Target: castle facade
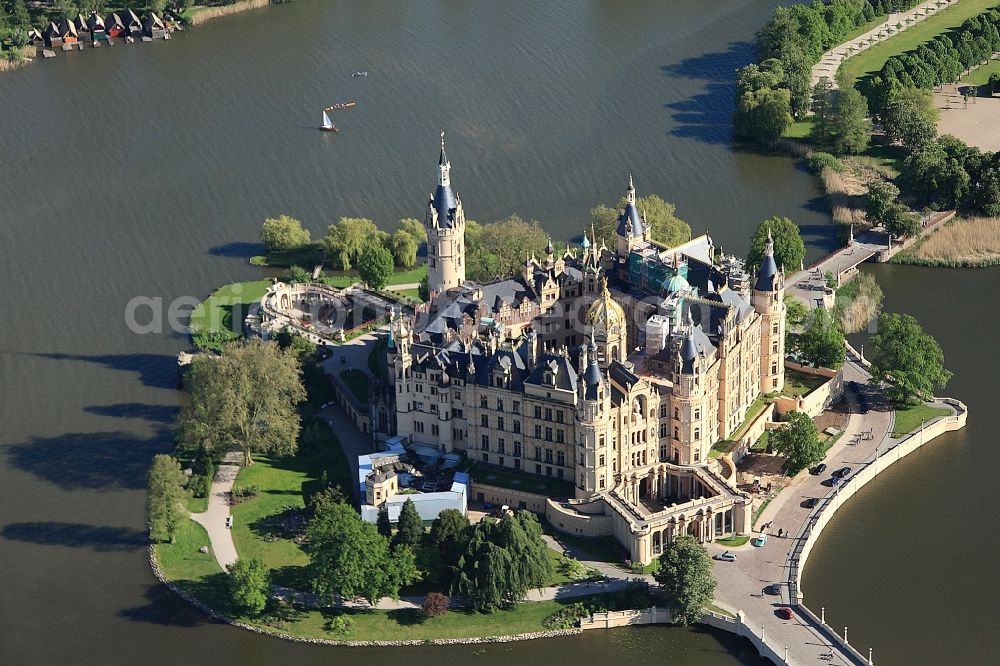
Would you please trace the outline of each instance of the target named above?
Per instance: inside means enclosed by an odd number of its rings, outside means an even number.
[[[612,249],[586,232],[580,247],[557,255],[550,241],[543,258],[527,257],[518,275],[482,285],[465,280],[464,249],[465,218],[461,198],[454,192],[442,134],[437,187],[426,207],[430,300],[412,318],[394,317],[387,351],[397,433],[445,453],[462,452],[480,466],[471,473],[487,469],[563,481],[573,493],[545,500],[545,513],[553,525],[568,532],[590,536],[614,535],[637,562],[650,563],[675,536],[689,533],[703,542],[750,531],[750,497],[736,488],[732,464],[709,457],[711,446],[735,433],[760,395],[783,388],[784,328],[783,275],[775,263],[770,241],[762,265],[751,275],[739,258],[721,253],[706,233],[674,248],[657,244],[638,207],[631,177]]]

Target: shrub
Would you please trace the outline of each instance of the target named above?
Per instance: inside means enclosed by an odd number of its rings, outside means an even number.
[[[422,606],[422,610],[425,617],[430,618],[444,614],[449,610],[450,598],[445,594],[438,592],[429,592],[426,596]]]
[[[340,635],[346,634],[350,632],[352,623],[350,618],[345,615],[337,615],[329,620],[326,624],[325,628],[328,632]]]
[[[591,612],[583,603],[578,602],[554,612],[542,620],[542,624],[544,628],[552,630],[567,629],[573,628],[581,618],[589,616]]]
[[[238,502],[249,500],[257,496],[259,492],[258,486],[254,485],[247,486],[234,486],[232,490],[232,497]]]
[[[844,171],[844,164],[832,154],[825,152],[815,152],[808,160],[809,170],[818,175],[822,173],[824,169],[830,169],[838,173]]]

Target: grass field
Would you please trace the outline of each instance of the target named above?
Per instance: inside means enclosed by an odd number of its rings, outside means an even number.
[[[892,437],[897,438],[920,428],[922,423],[927,422],[940,416],[948,415],[951,413],[949,409],[931,407],[924,404],[895,410],[895,422],[893,428]]]
[[[173,543],[164,543],[156,544],[155,549],[162,574],[171,580],[180,581],[196,581],[208,576],[222,572],[212,552],[208,535],[204,528],[192,520],[188,520],[180,527]],[[198,550],[205,545],[209,547],[209,553],[202,553]]]
[[[195,308],[191,315],[189,325],[195,344],[202,348],[219,349],[224,342],[242,337],[242,321],[248,313],[251,304],[260,300],[266,291],[270,281],[266,280],[230,283],[215,291]],[[237,321],[234,326],[234,315]]]
[[[389,280],[387,284],[387,289],[395,285],[419,283],[423,278],[427,276],[428,270],[427,264],[421,264],[413,268],[396,272]],[[324,277],[320,280],[326,284],[333,287],[342,288],[361,281],[356,272],[348,272]]]
[[[791,369],[785,369],[785,384],[781,392],[784,395],[795,397],[804,396],[827,381],[827,377],[799,372]]]
[[[961,84],[979,86],[985,85],[989,80],[991,73],[1000,73],[1000,59],[991,61],[986,65],[973,71],[959,82]]]
[[[554,499],[562,499],[574,496],[573,482],[552,477],[546,477],[528,473],[534,462],[528,460],[525,464],[526,470],[522,472],[509,471],[500,467],[475,463],[468,470],[474,482],[491,485],[545,495]],[[546,463],[538,463],[544,467]]]
[[[715,543],[724,547],[737,547],[745,545],[751,537],[748,534],[743,536],[737,536],[721,539],[716,539]]]
[[[905,252],[897,256],[896,262],[959,267],[991,266],[1000,262],[1000,218],[958,218],[920,240]]]
[[[845,85],[856,85],[860,79],[876,74],[890,57],[913,50],[921,44],[929,41],[939,34],[958,27],[966,20],[1000,4],[997,0],[960,0],[948,8],[907,28],[901,32],[866,50],[846,60],[839,68]]]

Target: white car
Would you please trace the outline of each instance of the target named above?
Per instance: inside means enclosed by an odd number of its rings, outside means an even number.
[[[233,526],[233,515],[232,517],[231,515],[226,517],[226,527],[228,528],[232,528]]]
[[[737,558],[735,554],[728,551],[715,555],[713,559],[721,561],[735,562]]]

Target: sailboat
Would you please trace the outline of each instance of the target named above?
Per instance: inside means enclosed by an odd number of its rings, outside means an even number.
[[[335,124],[331,120],[325,108],[322,114],[322,124],[319,128],[320,130],[328,132],[337,132],[339,131]]]

